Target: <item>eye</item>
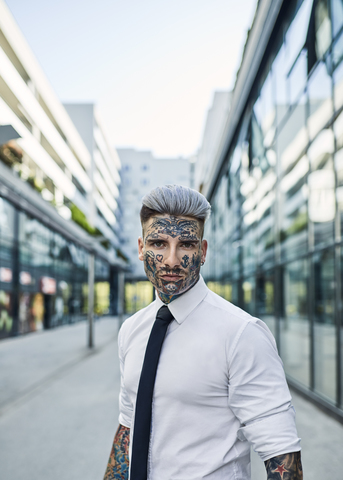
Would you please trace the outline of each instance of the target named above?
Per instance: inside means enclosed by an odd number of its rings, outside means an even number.
[[[188,243],[183,243],[182,246],[183,248],[190,249],[194,247],[194,244]]]
[[[160,241],[157,241],[153,243],[153,246],[157,248],[159,248],[163,246],[164,244],[164,243]]]

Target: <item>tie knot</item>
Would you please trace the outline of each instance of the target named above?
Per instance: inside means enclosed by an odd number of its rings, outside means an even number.
[[[165,305],[163,305],[158,311],[156,316],[156,320],[160,320],[166,323],[170,323],[174,318],[168,307]]]

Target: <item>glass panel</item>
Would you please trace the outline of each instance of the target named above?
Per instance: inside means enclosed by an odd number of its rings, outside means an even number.
[[[308,135],[306,125],[306,120],[307,100],[305,94],[294,109],[279,133],[277,140],[277,155],[280,162],[280,168],[281,172],[285,172],[289,170],[295,162],[297,162],[303,155],[308,144]]]
[[[220,181],[214,200],[216,228],[216,248],[214,253],[216,262],[215,267],[215,278],[221,281],[224,277],[228,275],[229,269],[228,256],[229,258],[229,248],[230,240],[228,239],[230,231],[229,224],[227,220],[227,210],[228,200],[227,196],[228,192],[227,184],[228,182],[227,175],[223,175]]]
[[[309,219],[313,222],[314,228],[314,246],[322,246],[333,242],[334,238],[334,223],[336,206],[335,201],[335,177],[333,167],[334,136],[332,129],[325,129],[320,133],[312,144],[308,151],[311,167],[311,172],[308,177],[309,200],[308,205]]]
[[[14,214],[15,210],[14,206],[1,197],[0,198],[0,238],[13,239],[14,233]]]
[[[334,162],[336,171],[337,181],[337,188],[336,193],[337,205],[339,212],[341,222],[340,220],[341,236],[343,233],[343,113],[341,113],[334,124],[334,129],[336,140],[336,145],[337,151],[334,157]]]
[[[284,311],[281,320],[280,326],[281,356],[283,360],[286,373],[306,386],[310,386],[310,326],[308,316],[308,261],[305,259],[292,262],[284,267],[283,284],[283,297]]]
[[[282,45],[273,63],[272,70],[273,68],[273,78],[275,89],[276,120],[278,126],[284,118],[288,110],[289,106],[288,89],[287,78],[288,72],[286,62],[286,51],[285,44]]]
[[[274,275],[273,271],[261,274],[257,279],[256,286],[256,312],[257,317],[261,318],[268,326],[275,337],[276,335],[275,303],[274,293],[275,293]]]
[[[334,92],[334,107],[336,111],[340,109],[343,105],[343,62],[342,62],[333,74]],[[343,38],[343,33],[342,35],[342,40]],[[343,47],[342,50],[343,52]]]
[[[206,280],[211,280],[213,276],[212,272],[213,268],[212,256],[213,248],[213,210],[212,213],[205,225],[204,237],[208,242],[208,250],[207,252],[205,265],[201,268],[201,273]]]
[[[315,374],[315,390],[335,401],[336,397],[336,330],[334,322],[334,302],[335,292],[334,269],[334,255],[332,251],[327,252],[323,252],[314,256],[314,300],[315,304],[314,313],[314,318],[315,322],[314,329],[314,352]]]
[[[295,104],[299,98],[300,94],[302,94],[307,81],[307,53],[304,49],[300,54],[295,64],[289,74],[288,79],[289,83],[290,101],[291,104]]]
[[[273,102],[272,76],[269,74],[262,89],[261,94],[254,107],[254,112],[252,118],[250,157],[251,168],[242,184],[241,192],[246,199],[243,205],[244,214],[243,225],[247,231],[244,235],[244,250],[250,252],[251,265],[255,265],[257,261],[265,269],[270,268],[274,262],[274,239],[275,211],[274,213],[276,175],[275,171],[276,161],[276,155],[273,145],[275,133],[275,108]],[[250,273],[246,269],[243,273]],[[256,243],[256,248],[251,248]],[[244,254],[244,259],[248,256]]]
[[[306,174],[308,170],[308,159],[304,155],[287,174],[283,178],[281,182],[281,202],[280,209],[282,214],[281,219],[281,230],[280,235],[282,259],[288,259],[292,257],[301,255],[307,252],[308,244],[307,226],[308,222],[307,207],[307,199],[308,191],[306,181]]]
[[[254,271],[256,267],[256,194],[257,177],[255,179],[255,174],[259,168],[255,166],[253,169],[249,169],[249,158],[243,154],[242,161],[242,166],[240,171],[241,185],[240,191],[242,198],[242,244],[243,266],[244,273],[248,274]],[[259,162],[258,158],[255,156],[253,161]]]
[[[243,281],[242,287],[243,291],[243,309],[252,315],[256,315],[255,288],[256,290],[255,278],[253,277],[249,277]]]
[[[286,59],[286,66],[288,71],[290,70],[300,52],[305,44],[308,28],[312,6],[313,0],[304,0],[301,4],[300,8],[296,13],[295,17],[290,26],[287,32],[285,41],[286,41],[287,52]]]
[[[320,63],[310,78],[308,85],[309,107],[309,111],[308,126],[310,139],[313,139],[318,133],[332,117],[333,113],[332,90],[332,81],[324,63]]]
[[[332,69],[336,68],[341,61],[343,57],[343,33],[341,33],[334,42],[333,46],[332,47],[332,53],[331,57],[332,61]]]
[[[332,24],[333,36],[335,37],[343,25],[343,1],[341,0],[331,0],[331,12]]]
[[[0,339],[7,337],[11,334],[13,322],[12,311],[12,296],[10,292],[0,289]]]
[[[329,0],[317,0],[315,11],[315,20],[316,42],[316,53],[318,59],[322,58],[331,44],[331,20],[329,14]]]
[[[274,95],[273,72],[269,72],[269,73],[263,84],[259,98],[256,102],[254,106],[254,113],[255,117],[260,129],[262,138],[262,146],[266,147],[271,145],[274,137],[275,129],[275,118],[276,114],[274,100]],[[263,165],[260,166],[263,168]]]
[[[230,240],[230,273],[234,279],[238,279],[241,274],[241,197],[240,188],[241,184],[240,179],[240,168],[236,169],[237,167],[233,161],[229,172],[230,190],[230,203],[231,207],[228,220],[231,225]],[[239,154],[241,157],[241,148],[238,148]]]

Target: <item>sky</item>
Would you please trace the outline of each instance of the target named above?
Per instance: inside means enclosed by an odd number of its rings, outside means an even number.
[[[116,147],[132,147],[143,150],[151,150],[158,157],[190,156],[195,154],[200,145],[207,111],[211,104],[214,90],[228,90],[233,88],[248,30],[251,25],[256,7],[257,0],[60,0],[52,2],[44,0],[5,0],[8,6],[49,81],[60,99],[65,102],[92,102],[96,103],[110,140]]]

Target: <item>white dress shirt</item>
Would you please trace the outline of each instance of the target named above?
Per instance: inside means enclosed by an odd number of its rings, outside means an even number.
[[[152,420],[148,467],[148,480],[196,480],[205,479],[250,480],[250,443],[263,460],[282,454],[300,450],[300,440],[297,435],[295,424],[295,416],[281,361],[278,355],[274,338],[264,322],[253,317],[209,290],[201,276],[196,285],[167,305],[175,319],[170,324],[163,344],[156,377],[152,408]],[[119,333],[119,351],[121,374],[120,408],[119,423],[130,428],[131,440],[133,432],[136,395],[147,342],[158,310],[164,304],[158,297],[154,302],[125,321]]]

